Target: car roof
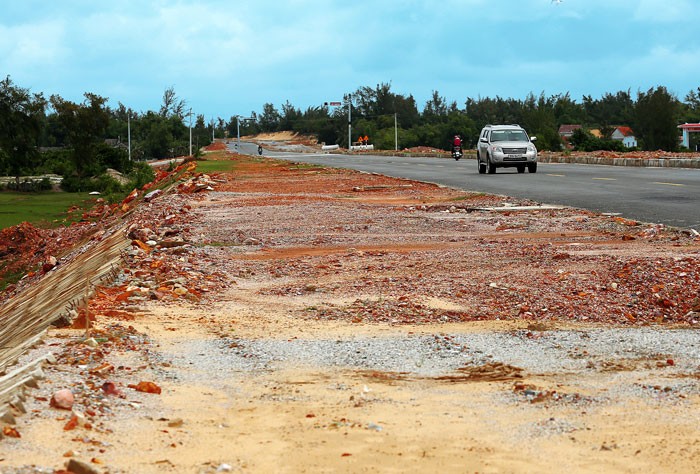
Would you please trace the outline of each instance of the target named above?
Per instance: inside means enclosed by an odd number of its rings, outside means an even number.
[[[511,124],[513,125],[487,125],[483,128],[502,129],[518,130],[522,130],[524,129],[520,126],[516,124]]]

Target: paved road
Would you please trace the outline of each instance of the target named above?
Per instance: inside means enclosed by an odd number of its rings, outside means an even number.
[[[265,150],[264,155],[292,160],[348,168],[437,183],[466,190],[493,193],[535,200],[542,203],[567,205],[605,213],[615,213],[631,219],[700,230],[700,170],[690,169],[646,168],[593,165],[559,164],[539,164],[537,174],[518,174],[515,169],[499,169],[495,175],[478,175],[475,159],[465,159],[458,162],[450,159],[390,157],[364,155],[359,156],[319,154],[281,153]],[[257,154],[256,145],[241,142],[242,153]]]

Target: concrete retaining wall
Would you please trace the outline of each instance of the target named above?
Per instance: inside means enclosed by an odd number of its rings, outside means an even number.
[[[671,158],[651,159],[629,158],[598,157],[592,156],[577,157],[557,156],[541,156],[537,159],[543,163],[563,163],[586,164],[621,166],[650,167],[696,168],[694,169],[700,169],[700,158]]]

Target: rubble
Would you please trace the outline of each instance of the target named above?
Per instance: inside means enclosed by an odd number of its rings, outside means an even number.
[[[466,431],[478,425],[480,413],[516,403],[518,410],[563,410],[529,425],[539,433],[571,435],[586,423],[562,418],[612,399],[641,401],[668,399],[680,402],[699,393],[690,381],[683,387],[645,383],[639,397],[621,396],[605,381],[591,381],[591,373],[623,372],[607,363],[615,357],[592,354],[594,349],[644,352],[627,344],[631,331],[606,339],[590,327],[650,330],[657,328],[697,328],[700,305],[700,243],[691,232],[568,208],[541,208],[528,201],[470,193],[375,175],[238,158],[236,179],[197,173],[195,163],[180,165],[178,179],[159,173],[160,183],[175,182],[167,192],[135,190],[120,204],[102,211],[123,224],[127,247],[114,282],[96,285],[86,304],[73,309],[73,328],[54,336],[50,346],[58,361],[49,370],[50,379],[62,381],[42,388],[43,406],[52,387],[64,387],[75,396],[69,412],[50,427],[71,432],[70,444],[59,449],[74,454],[84,447],[87,470],[109,463],[108,471],[119,470],[125,453],[107,440],[126,441],[112,429],[126,418],[146,433],[132,433],[148,443],[143,455],[153,472],[165,465],[182,469],[185,456],[153,459],[153,453],[165,447],[197,458],[197,465],[219,470],[260,470],[266,456],[254,456],[240,443],[240,465],[222,464],[218,455],[202,460],[196,444],[198,429],[211,436],[243,443],[247,438],[282,437],[285,444],[306,448],[313,443],[339,448],[331,429],[343,445],[334,457],[361,459],[367,444],[353,435],[386,437],[385,453],[369,452],[374,463],[409,459],[402,467],[436,468],[428,456],[408,452],[409,447],[429,445],[416,437],[425,423],[452,447],[450,427]],[[634,378],[672,377],[694,380],[689,370],[696,358],[664,348],[647,355],[649,370]],[[208,412],[205,424],[192,411],[172,412],[157,394],[181,395],[187,383],[199,384],[188,411],[211,403],[232,408],[223,421]],[[304,365],[316,357],[310,370],[280,374],[283,363]],[[508,345],[517,345],[518,363],[499,360]],[[547,357],[568,367],[559,374],[538,359]],[[468,383],[483,382],[477,398],[465,398]],[[430,396],[438,399],[440,413],[424,410],[423,405]],[[93,225],[85,235],[100,241],[107,236]],[[442,453],[442,460],[462,456],[463,439],[458,439],[459,452]],[[46,250],[36,262],[50,263],[57,252]],[[416,417],[409,428],[398,418],[404,412]],[[659,467],[657,457],[649,455],[644,466]],[[260,422],[274,412],[273,428]],[[585,387],[573,388],[577,377],[585,377]],[[17,236],[43,232],[27,227]],[[480,452],[493,453],[493,446],[483,445]],[[38,408],[32,417],[49,417]],[[491,459],[475,451],[465,455]],[[590,441],[577,454],[590,452]],[[229,430],[230,418],[241,424]],[[645,332],[638,340],[654,339]],[[360,376],[360,385],[347,387]],[[479,437],[469,431],[471,443]]]

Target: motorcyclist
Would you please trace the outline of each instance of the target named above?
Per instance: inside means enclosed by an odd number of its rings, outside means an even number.
[[[258,147],[258,154],[261,155],[262,155],[263,151],[263,149],[262,145],[259,144]]]
[[[453,139],[452,141],[451,148],[452,156],[458,159],[457,152],[459,151],[461,154],[461,148],[462,142],[461,138],[459,134],[456,134]]]

